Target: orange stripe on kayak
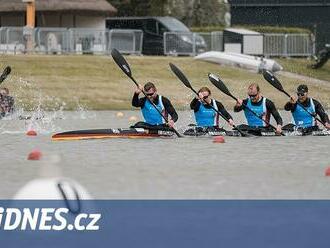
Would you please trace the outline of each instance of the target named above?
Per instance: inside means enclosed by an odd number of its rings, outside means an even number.
[[[74,134],[68,135],[64,135],[66,134],[60,135],[61,134],[56,134],[52,136],[52,140],[54,141],[67,140],[77,140],[96,139],[115,138],[128,138],[132,139],[147,138],[161,138],[172,137],[170,136],[154,134],[135,134],[133,135],[117,134],[111,135],[113,134],[107,135],[103,135],[87,134],[81,135],[77,134],[73,135]]]

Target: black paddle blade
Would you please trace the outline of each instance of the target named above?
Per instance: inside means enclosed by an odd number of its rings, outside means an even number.
[[[132,77],[131,69],[130,69],[129,65],[125,59],[120,52],[116,49],[112,49],[111,54],[111,55],[116,63],[127,76]]]
[[[225,94],[232,97],[232,95],[226,86],[222,81],[220,78],[213,74],[209,73],[208,76],[209,79],[211,83]]]
[[[2,83],[7,77],[11,72],[11,67],[9,66],[7,66],[4,70],[0,77],[0,83]]]
[[[184,85],[189,88],[192,89],[192,87],[189,81],[183,73],[178,67],[171,63],[169,63],[171,69],[174,74],[179,78],[181,82],[183,82]]]
[[[263,76],[266,81],[268,82],[274,87],[283,92],[284,92],[283,86],[282,85],[279,81],[273,74],[273,73],[267,70],[264,70],[263,72]]]

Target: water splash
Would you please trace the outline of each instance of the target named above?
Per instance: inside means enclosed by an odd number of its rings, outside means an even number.
[[[8,80],[11,86],[11,94],[15,99],[15,112],[9,116],[4,117],[1,121],[0,126],[0,133],[24,133],[29,130],[34,130],[38,133],[47,134],[62,130],[61,129],[56,121],[68,118],[64,114],[67,103],[63,101],[63,100],[56,96],[51,96],[42,91],[42,90],[37,84],[32,81],[27,80],[21,77],[17,78],[14,76]],[[78,97],[73,97],[76,104],[76,110],[72,116],[76,119],[85,119],[94,118],[96,114],[91,114],[84,105],[80,103]],[[26,102],[26,96],[30,96],[29,100]]]

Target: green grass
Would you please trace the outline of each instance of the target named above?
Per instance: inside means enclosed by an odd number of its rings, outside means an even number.
[[[2,55],[0,67],[7,65],[12,66],[12,73],[2,85],[8,87],[16,99],[17,105],[26,109],[34,109],[40,105],[44,109],[56,109],[63,108],[69,110],[73,110],[81,107],[98,110],[121,109],[131,109],[131,98],[135,88],[134,84],[118,67],[113,61],[111,57],[85,55],[69,56],[23,55],[7,56]],[[262,76],[245,70],[199,61],[189,57],[168,57],[126,56],[133,72],[133,75],[139,83],[143,84],[148,81],[152,81],[157,85],[159,93],[169,97],[177,109],[187,109],[192,96],[191,92],[172,74],[167,63],[172,62],[181,68],[196,89],[205,85],[211,88],[213,95],[231,109],[234,103],[232,99],[224,95],[211,85],[207,78],[209,72],[218,74],[227,85],[233,94],[242,98],[246,96],[246,87],[253,82],[259,83],[264,95],[275,101],[279,108],[283,107],[287,98],[263,80]],[[318,99],[328,108],[330,107],[330,84],[314,83],[309,85],[311,89],[311,94]],[[285,60],[280,60],[285,69],[306,74],[310,73],[305,68],[306,61],[293,59]],[[295,79],[279,77],[288,91],[293,93],[300,82]],[[328,64],[324,69],[313,71],[313,76],[322,79],[330,79],[330,69]]]
[[[308,66],[314,63],[314,61],[313,60],[307,59],[294,59],[288,58],[286,59],[276,59],[285,69],[287,71],[296,73],[310,77],[328,81],[330,81],[330,61],[328,62],[322,67],[318,69],[313,69]]]

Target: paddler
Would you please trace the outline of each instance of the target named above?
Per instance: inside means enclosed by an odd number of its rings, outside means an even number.
[[[296,94],[297,94],[297,97],[291,96],[290,101],[285,104],[284,109],[287,111],[291,111],[293,118],[293,125],[288,124],[288,130],[293,131],[290,129],[302,129],[306,132],[310,132],[319,130],[315,118],[318,115],[323,122],[324,122],[327,129],[330,129],[330,125],[329,118],[323,107],[320,102],[308,96],[308,88],[306,84],[302,84],[298,86]],[[299,102],[302,106],[297,103]],[[303,105],[306,110],[302,107]]]
[[[248,98],[243,100],[239,99],[238,100],[234,108],[234,112],[239,112],[243,110],[247,121],[248,125],[240,125],[241,129],[253,132],[254,131],[275,131],[266,123],[269,123],[271,115],[273,116],[277,124],[275,132],[279,135],[282,131],[283,122],[281,117],[275,106],[275,104],[270,100],[266,98],[261,95],[260,88],[258,84],[252,83],[254,84],[249,85],[247,92]],[[256,115],[255,115],[249,110],[245,106],[252,110]],[[260,118],[256,117],[259,116]]]
[[[152,128],[157,128],[161,129],[161,128],[166,126],[173,127],[175,122],[179,119],[176,111],[168,98],[164,97],[165,96],[158,95],[156,86],[151,82],[147,82],[142,89],[141,85],[137,88],[133,96],[132,102],[132,106],[141,108],[142,114],[146,122],[139,122],[133,126],[135,127]],[[157,108],[164,116],[168,118],[168,122],[166,125],[166,122],[156,109],[151,103],[152,101]],[[139,95],[143,90],[147,97],[139,98]]]
[[[198,127],[203,127],[212,128],[216,129],[219,128],[219,114],[215,110],[219,111],[228,121],[228,124],[232,126],[235,125],[231,115],[227,111],[224,107],[222,103],[211,98],[211,90],[207,87],[202,87],[198,92],[198,96],[191,101],[190,107],[194,112],[196,123]]]

